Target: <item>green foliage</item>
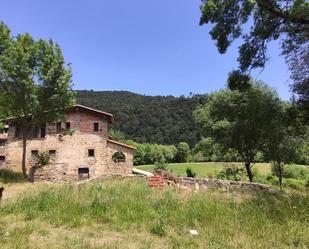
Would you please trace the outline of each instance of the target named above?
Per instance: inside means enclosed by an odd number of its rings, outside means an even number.
[[[125,133],[121,131],[112,129],[109,129],[108,132],[108,134],[113,140],[121,142],[126,142],[127,138],[127,137]]]
[[[48,165],[48,164],[50,160],[50,156],[48,151],[43,151],[45,152],[39,152],[36,156],[35,163],[38,167],[42,167]]]
[[[134,152],[134,165],[154,164],[155,162],[159,162],[163,161],[167,163],[174,162],[177,151],[176,147],[174,145],[170,145],[146,144],[142,144],[127,140],[126,143],[130,144],[136,148]]]
[[[122,91],[85,91],[76,91],[77,102],[91,107],[100,109],[114,114],[116,122],[111,127],[115,132],[120,131],[126,134],[126,139],[131,139],[139,143],[165,144],[177,145],[179,142],[186,141],[191,147],[200,140],[200,134],[192,116],[192,113],[198,105],[205,103],[207,99],[207,95],[193,95],[188,97],[158,96],[148,96]],[[112,137],[116,134],[111,134]]]
[[[192,169],[193,168],[189,167],[186,169],[186,173],[187,177],[190,177],[195,178],[196,174]]]
[[[286,165],[283,172],[283,177],[286,178],[304,179],[307,179],[305,178],[309,177],[309,166],[305,167],[307,166],[288,165]]]
[[[228,88],[231,90],[235,90],[244,91],[248,89],[251,86],[250,81],[251,81],[250,76],[246,75],[244,75],[239,71],[233,71],[233,72],[229,74],[228,81]]]
[[[4,129],[4,127],[3,123],[0,122],[0,134],[3,133]],[[1,117],[1,116],[0,115],[0,117]]]
[[[159,161],[155,162],[154,172],[155,171],[156,171],[160,170],[165,171],[167,170],[167,166],[169,166],[163,161]]]
[[[10,31],[6,25],[0,22],[0,36],[4,39],[1,43],[0,50],[0,112],[2,116],[9,117],[13,117],[18,118],[10,121],[22,127],[23,139],[23,153],[26,152],[27,133],[32,127],[46,123],[51,123],[63,118],[64,109],[73,103],[73,93],[71,90],[71,81],[72,75],[70,67],[65,64],[64,58],[61,50],[58,44],[54,44],[52,40],[46,41],[42,39],[35,41],[29,33],[23,34],[19,34],[10,38]],[[26,177],[26,167],[25,158],[23,155],[22,166],[23,173]]]
[[[180,142],[177,146],[176,162],[183,163],[188,161],[188,157],[190,152],[190,148],[188,144],[185,142]]]
[[[225,53],[230,45],[236,40],[241,38],[242,43],[239,47],[239,71],[235,71],[229,75],[229,86],[233,89],[241,89],[244,85],[246,89],[247,75],[246,73],[255,68],[264,68],[268,59],[267,52],[267,44],[273,41],[280,39],[281,48],[287,62],[292,73],[291,77],[294,82],[293,89],[295,93],[299,94],[299,103],[309,114],[309,87],[309,70],[308,63],[309,45],[308,41],[309,31],[309,5],[308,1],[302,0],[293,1],[279,0],[267,1],[269,0],[256,0],[258,1],[246,0],[225,1],[217,0],[203,0],[201,8],[202,15],[200,19],[200,25],[208,24],[211,28],[209,32],[217,47],[220,53]]]
[[[230,148],[226,150],[222,149],[220,145],[215,143],[214,142],[212,138],[208,137],[209,138],[202,138],[202,140],[197,143],[192,150],[190,156],[190,161],[195,162],[237,162],[241,161],[240,155],[239,155],[237,151],[231,148]],[[258,152],[259,160],[257,160],[263,162],[263,157],[259,154],[262,154]]]
[[[218,173],[217,173],[216,177],[220,179],[224,179],[229,180],[238,181],[242,180],[246,173],[246,172],[243,167],[238,164],[230,163],[226,164],[225,163],[223,170]]]
[[[117,152],[113,154],[112,158],[113,162],[117,162],[115,163],[121,162],[125,162],[125,155],[121,152]]]
[[[213,139],[214,143],[219,144],[224,151],[231,149],[239,154],[242,160],[245,164],[250,182],[253,178],[251,168],[251,163],[255,161],[257,153],[263,149],[265,141],[269,134],[265,133],[268,131],[268,124],[272,121],[273,115],[277,113],[281,103],[276,92],[263,83],[257,82],[253,82],[249,88],[244,91],[221,90],[211,95],[206,105],[200,106],[194,113],[194,117],[205,135],[209,136]]]

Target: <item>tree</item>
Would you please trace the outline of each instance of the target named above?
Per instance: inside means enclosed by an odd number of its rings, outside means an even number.
[[[272,162],[272,171],[278,178],[279,186],[282,191],[282,181],[284,173],[284,168],[285,164],[291,163],[297,161],[299,154],[299,150],[302,148],[303,144],[302,138],[306,131],[306,127],[300,124],[295,117],[294,111],[293,107],[289,104],[283,102],[279,107],[277,112],[273,114],[273,118],[268,125],[268,134],[263,152],[266,157],[266,159]]]
[[[281,40],[282,55],[285,57],[291,71],[291,77],[294,82],[292,89],[299,97],[299,101],[309,114],[309,31],[309,2],[305,0],[229,0],[225,1],[219,0],[203,0],[201,8],[202,15],[200,19],[200,25],[209,24],[213,25],[210,31],[211,38],[216,40],[216,45],[220,53],[225,53],[230,45],[237,39],[241,38],[243,42],[239,49],[239,56],[238,58],[240,73],[245,76],[252,69],[264,67],[268,59],[267,52],[267,44],[278,39]]]
[[[36,126],[57,121],[64,117],[64,112],[65,108],[73,103],[73,94],[71,90],[71,79],[72,75],[70,67],[66,65],[60,47],[51,40],[47,42],[41,39],[36,42],[29,33],[23,34],[19,34],[15,37],[10,37],[10,30],[4,23],[0,23],[0,35],[6,42],[1,41],[0,46],[0,111],[7,117],[14,117],[11,122],[21,128],[23,145],[22,162],[22,170],[24,177],[27,177],[26,164],[26,155],[27,141],[32,130]]]
[[[187,161],[190,151],[190,148],[188,144],[185,142],[180,142],[179,144],[178,142],[177,148],[176,161],[180,163],[188,162]]]
[[[198,124],[203,131],[205,136],[210,136],[217,143],[221,146],[224,151],[235,150],[239,155],[244,163],[245,168],[250,182],[253,181],[253,173],[252,168],[257,152],[263,148],[265,138],[268,134],[265,132],[268,125],[271,121],[273,116],[277,111],[280,102],[277,93],[261,82],[254,82],[247,90],[243,91],[236,90],[232,91],[228,89],[219,91],[211,95],[207,104],[201,106],[194,111],[194,116]]]

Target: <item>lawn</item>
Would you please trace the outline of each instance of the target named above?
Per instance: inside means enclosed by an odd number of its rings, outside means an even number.
[[[268,193],[236,192],[228,192],[216,190],[205,190],[197,192],[189,190],[180,190],[176,188],[152,189],[147,186],[147,182],[143,179],[131,179],[115,178],[109,180],[86,183],[78,186],[69,184],[57,185],[35,183],[28,193],[4,201],[0,207],[0,241],[1,249],[39,249],[43,248],[58,249],[87,248],[91,249],[114,248],[158,248],[162,249],[169,248],[232,248],[264,248],[309,248],[309,195],[290,193],[272,195]],[[190,228],[198,231],[198,236],[192,236],[189,232]]]
[[[186,174],[186,169],[189,167],[195,172],[197,177],[203,177],[207,178],[209,177],[213,177],[217,174],[216,173],[222,170],[225,163],[219,162],[205,162],[201,163],[174,163],[168,164],[168,169],[172,172],[178,176],[185,176]],[[265,175],[266,175],[271,172],[271,168],[270,164],[266,163],[258,163],[253,166],[254,170],[256,168],[260,174]],[[136,168],[152,172],[154,171],[154,165],[143,165],[141,166],[137,166]]]

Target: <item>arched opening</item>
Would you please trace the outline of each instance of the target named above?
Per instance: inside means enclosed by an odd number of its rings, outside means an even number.
[[[115,152],[112,157],[112,159],[114,163],[118,163],[125,162],[125,157],[124,153],[120,152]]]

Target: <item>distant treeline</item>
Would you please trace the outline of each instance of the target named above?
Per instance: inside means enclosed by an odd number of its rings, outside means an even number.
[[[77,91],[76,96],[78,103],[109,112],[115,115],[116,122],[111,128],[124,132],[128,138],[140,143],[154,143],[161,144],[176,145],[180,142],[187,142],[192,148],[201,138],[199,129],[194,120],[192,114],[195,109],[201,104],[206,103],[207,95],[190,95],[190,97],[158,96],[147,96],[125,91],[85,91]]]

